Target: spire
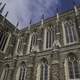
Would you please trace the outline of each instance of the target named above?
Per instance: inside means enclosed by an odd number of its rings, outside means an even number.
[[[29,22],[30,26],[32,23],[32,19],[30,19],[30,24]]]
[[[76,5],[74,5],[74,8],[76,16],[78,15],[78,10]]]
[[[15,28],[15,33],[19,25],[19,21],[18,20]]]
[[[8,14],[8,10],[4,16],[3,20],[3,24]]]
[[[19,20],[16,25],[16,29],[19,25]]]
[[[7,11],[5,15],[3,16],[6,18],[9,12]]]
[[[1,15],[6,5],[6,3],[5,3],[0,10],[0,13]]]
[[[28,30],[30,30],[32,22],[32,19],[30,19],[29,26],[28,25]]]
[[[57,7],[56,11],[57,11],[56,15],[57,17],[57,21],[59,21],[59,15],[58,11],[59,11]]]
[[[42,14],[41,19],[41,25],[43,25],[44,21],[44,14]]]
[[[74,6],[74,10],[77,17],[78,14],[78,10],[75,2],[72,0]]]

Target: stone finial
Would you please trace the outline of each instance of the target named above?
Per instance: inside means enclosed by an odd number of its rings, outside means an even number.
[[[0,13],[1,15],[6,5],[6,3],[5,3],[0,10]]]

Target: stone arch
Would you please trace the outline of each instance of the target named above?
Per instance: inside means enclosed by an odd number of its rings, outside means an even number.
[[[23,62],[20,62],[18,68],[17,69],[16,76],[16,80],[20,80],[24,79],[25,80],[26,78],[26,71],[27,73],[26,65],[25,61],[21,61]]]
[[[80,77],[79,64],[78,57],[75,53],[71,52],[69,53],[68,53],[65,59],[65,65],[64,63],[65,70],[65,74],[66,80],[71,79],[80,79]]]
[[[23,61],[19,64],[25,66],[26,66],[26,65],[25,61]]]
[[[26,66],[26,62],[24,61],[20,61],[17,66],[17,68],[21,66],[22,65]]]
[[[48,64],[48,60],[44,57],[40,59],[41,64],[42,63],[44,63]]]
[[[36,74],[36,80],[43,80],[43,79],[45,76],[45,79],[44,80],[46,80],[46,79],[49,80],[49,74],[50,70],[49,72],[50,68],[49,70],[50,66],[48,64],[48,60],[44,57],[40,59],[40,63],[38,63],[36,71],[37,76]]]

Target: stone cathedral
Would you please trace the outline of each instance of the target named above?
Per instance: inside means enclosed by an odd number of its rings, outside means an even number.
[[[4,16],[0,15],[0,80],[80,80],[80,7],[78,6],[74,6],[74,8],[66,12],[59,14],[57,12],[56,16],[46,19],[41,19],[41,21],[35,24],[29,26],[21,30],[18,30],[11,22],[6,19],[7,14]],[[3,7],[0,11],[1,13],[4,7],[4,5]]]

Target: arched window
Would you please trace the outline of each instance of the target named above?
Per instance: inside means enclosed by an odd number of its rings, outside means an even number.
[[[48,64],[43,62],[44,63],[38,64],[37,71],[37,75],[36,80],[49,80],[49,65]]]
[[[16,80],[26,80],[26,76],[27,78],[26,74],[27,70],[25,64],[23,62],[20,67],[18,69],[16,77]]]
[[[69,75],[70,79],[80,79],[80,77],[79,64],[77,59],[74,55],[70,55],[68,58],[68,63]]]
[[[33,32],[32,35],[31,40],[30,51],[30,53],[37,44],[37,41],[38,37],[37,32]]]
[[[0,31],[0,49],[3,51],[5,47],[8,37],[8,33],[7,33]]]
[[[68,69],[67,68],[68,72],[66,75],[69,75],[67,76],[69,80],[80,80],[80,74],[79,63],[76,56],[74,54],[70,54],[67,59],[67,65],[64,67],[69,66],[67,67]]]
[[[53,27],[49,29],[47,29],[46,38],[46,48],[52,48],[54,40],[55,34]]]
[[[9,65],[6,65],[3,70],[1,76],[0,80],[8,80],[9,69]]]
[[[68,21],[67,20],[63,22],[63,28],[64,29],[63,32],[65,33],[63,34],[65,38],[64,39],[65,39],[65,44],[70,44],[75,42],[78,41],[78,35],[77,35],[76,25],[75,25],[75,22],[71,20],[68,20]],[[65,34],[65,35],[64,34]]]
[[[41,79],[39,80],[48,80],[48,65],[46,64],[42,64],[41,67]]]

